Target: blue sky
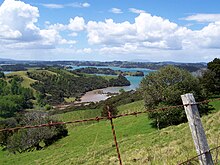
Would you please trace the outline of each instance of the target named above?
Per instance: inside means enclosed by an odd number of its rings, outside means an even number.
[[[80,0],[76,1],[67,0],[63,1],[53,0],[25,0],[21,1],[11,0],[0,0],[0,58],[9,58],[21,60],[88,60],[109,61],[116,60],[139,61],[166,61],[189,62],[207,62],[212,60],[216,57],[220,58],[220,2],[217,0],[208,1],[208,0],[146,0],[90,0],[84,1]]]

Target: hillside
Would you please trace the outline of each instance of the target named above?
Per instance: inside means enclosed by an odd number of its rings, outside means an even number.
[[[169,127],[158,131],[150,126],[151,121],[144,114],[142,115],[120,118],[114,120],[115,127],[118,141],[121,153],[122,160],[124,164],[176,164],[196,155],[189,128],[187,123]],[[54,164],[89,164],[118,164],[118,162],[109,121],[100,121],[99,123],[95,122],[91,123],[83,124],[68,125],[69,132],[69,136],[63,139],[43,150],[28,153],[13,155],[7,152],[0,151],[0,163],[3,164]],[[203,117],[202,121],[205,129],[209,144],[211,148],[217,145],[217,138],[219,134],[220,116],[220,111],[214,113]],[[65,121],[73,120],[97,116],[100,112],[99,108],[96,110],[87,110],[71,112],[64,114],[57,115],[57,117]],[[143,102],[141,101],[136,102],[118,107],[120,113],[130,112],[143,110]],[[219,103],[218,101],[211,104],[213,104],[217,110],[220,110]]]
[[[34,92],[35,96],[38,100],[38,103],[43,106],[47,104],[56,105],[65,102],[69,102],[73,101],[77,98],[79,98],[85,93],[92,90],[98,89],[115,86],[127,86],[131,84],[124,76],[120,75],[117,77],[98,76],[94,75],[90,75],[81,73],[77,73],[73,71],[70,71],[63,69],[51,67],[44,69],[30,69],[26,71],[19,71],[8,74],[7,77],[9,80],[15,76],[21,78],[21,86],[27,88],[31,88]]]

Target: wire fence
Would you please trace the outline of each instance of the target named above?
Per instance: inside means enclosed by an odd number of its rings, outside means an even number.
[[[179,165],[190,165],[199,164],[199,160],[198,158],[203,155],[209,152],[211,152],[213,157],[213,160],[216,165],[219,164],[220,164],[219,157],[220,146],[215,147],[213,148],[208,151],[202,153],[183,162],[178,164]]]
[[[161,108],[144,110],[145,111],[140,111],[128,113],[121,114],[113,116],[112,116],[110,111],[108,111],[108,117],[100,117],[98,116],[94,118],[89,118],[81,120],[77,120],[64,122],[51,122],[46,124],[36,125],[29,125],[16,127],[0,129],[0,134],[1,132],[10,131],[17,131],[21,129],[31,129],[45,127],[50,127],[58,125],[64,125],[78,123],[83,123],[92,121],[96,121],[98,122],[102,120],[110,120],[113,136],[115,144],[119,162],[120,165],[122,165],[122,162],[118,144],[116,134],[114,127],[113,119],[129,116],[137,116],[140,114],[142,114],[152,112],[167,111],[171,109],[180,108],[185,106],[194,105],[199,105],[209,103],[209,102],[220,101],[220,98],[215,98],[217,99],[212,99],[206,100],[193,104],[189,104],[170,106]],[[215,163],[217,164],[219,163],[220,164],[218,161],[220,146],[217,146],[217,147],[210,149],[210,150],[200,154],[185,161],[177,165],[185,165],[198,164],[198,157],[207,153],[215,150],[216,151],[215,158]]]

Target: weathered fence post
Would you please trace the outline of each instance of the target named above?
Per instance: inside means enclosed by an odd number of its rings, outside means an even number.
[[[202,124],[197,106],[194,98],[193,94],[189,93],[188,94],[182,95],[181,96],[182,100],[189,124],[190,129],[192,134],[192,138],[193,138],[196,150],[198,155],[202,155],[200,156],[199,157],[199,161],[201,165],[213,165],[213,162],[211,154],[209,148],[204,130]],[[205,154],[202,154],[203,153]]]

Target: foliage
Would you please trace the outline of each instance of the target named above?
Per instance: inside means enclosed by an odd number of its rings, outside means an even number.
[[[0,78],[5,78],[5,76],[4,72],[0,72]]]
[[[168,66],[161,69],[156,72],[152,72],[143,79],[141,83],[141,89],[143,93],[144,97],[145,105],[147,109],[151,109],[173,105],[177,105],[182,104],[180,95],[187,93],[193,93],[196,100],[199,101],[205,98],[202,94],[198,79],[192,76],[188,71],[171,66]],[[149,112],[149,117],[153,119],[153,125],[159,128],[163,128],[169,125],[178,124],[182,122],[186,121],[185,112],[179,109],[168,110],[170,111],[158,112]],[[200,113],[202,112],[204,111],[200,111]]]
[[[59,139],[63,137],[67,136],[68,132],[64,125],[60,125],[55,125],[57,126],[45,127],[30,129],[21,129],[15,132],[2,132],[0,135],[0,140],[1,144],[4,148],[5,149],[10,151],[11,152],[16,153],[16,152],[20,153],[28,151],[39,150],[50,145]],[[1,121],[0,126],[2,128],[13,127],[17,126],[30,125],[38,125],[45,124],[51,122],[56,122],[58,121],[50,117],[45,113],[39,112],[30,112],[32,113],[27,113],[22,116],[20,116],[17,120],[9,120]]]
[[[109,102],[105,103],[105,104],[101,113],[101,116],[106,117],[107,117],[110,115],[108,114],[110,111],[111,115],[112,116],[116,116],[118,114],[118,110],[116,106],[115,106]]]
[[[124,78],[124,76],[120,74],[117,79],[115,79],[113,78],[109,80],[109,86],[129,86],[130,84],[130,83],[126,78],[125,76]]]
[[[109,68],[102,68],[90,67],[86,67],[84,68],[76,69],[75,71],[77,72],[91,74],[102,74],[111,75],[115,75],[119,74],[114,70]]]
[[[109,98],[105,101],[103,102],[109,102],[115,105],[116,106],[124,105],[130,103],[140,100],[142,100],[143,99],[141,94],[140,91],[129,91],[125,92],[125,91],[120,94],[115,96],[113,96]]]
[[[219,95],[220,93],[220,59],[216,58],[214,60],[208,63],[208,70],[206,70],[203,74],[203,75],[200,79],[202,85],[205,92],[209,95]]]
[[[154,164],[158,165],[169,164],[176,164],[182,162],[191,157],[196,156],[196,150],[195,150],[191,134],[187,123],[169,127],[158,131],[150,126],[151,120],[149,120],[145,114],[141,115],[123,117],[114,120],[115,129],[117,137],[120,143],[120,150],[123,162],[127,164]],[[15,164],[18,165],[30,164],[34,162],[41,164],[53,165],[56,164],[62,165],[75,164],[115,164],[118,162],[109,121],[104,120],[97,122],[95,121],[89,124],[82,124],[79,126],[72,124],[67,125],[70,135],[58,141],[52,145],[40,151],[37,151],[20,154],[10,154],[6,151],[0,151],[0,164],[9,165]],[[219,134],[220,116],[220,112],[219,112],[202,117],[203,126],[206,132],[210,148],[216,147]],[[84,111],[76,111],[58,115],[61,120],[68,121],[99,116],[101,111],[91,110],[86,110]],[[127,112],[127,109],[132,110],[131,113],[143,108],[143,104],[139,101],[136,105],[136,102],[118,107],[119,112]],[[218,153],[213,150],[212,153],[214,156]]]
[[[71,72],[69,72],[65,70],[53,68],[49,68],[49,69],[58,74],[50,74],[47,70],[39,72],[37,71],[28,72],[28,76],[33,79],[38,80],[38,81],[33,84],[32,85],[33,88],[39,92],[38,96],[37,97],[39,103],[43,105],[48,104],[52,104],[52,105],[61,103],[65,101],[65,98],[75,97],[76,99],[78,98],[84,93],[91,90],[108,87],[109,86],[122,86],[129,85],[130,83],[125,77],[121,76],[113,80],[111,79],[108,81],[100,76],[91,76],[79,75],[75,75]]]
[[[98,74],[113,75],[117,75],[121,74],[125,76],[125,75],[134,76],[144,76],[144,73],[141,71],[132,72],[128,71],[114,70],[110,68],[102,68],[90,67],[86,67],[84,68],[80,68],[75,70],[76,72],[90,74]]]
[[[34,97],[33,96],[33,91],[30,89],[21,87],[21,85],[22,79],[21,79],[18,77],[13,77],[8,82],[2,79],[0,79],[0,116],[3,117],[10,117],[15,115],[15,113],[22,111],[25,109],[30,108],[32,108],[33,105],[31,101]]]

